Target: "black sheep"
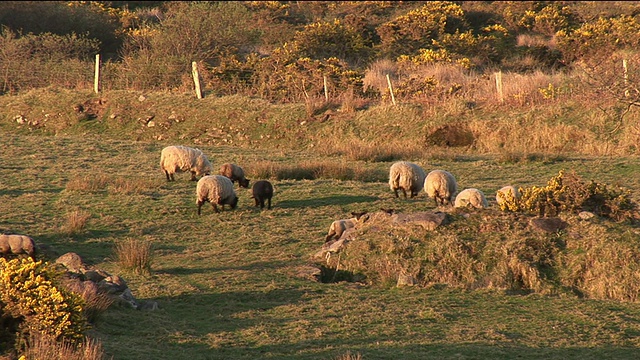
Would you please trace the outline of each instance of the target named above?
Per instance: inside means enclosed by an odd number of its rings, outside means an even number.
[[[252,191],[252,197],[255,201],[255,207],[260,206],[261,209],[263,209],[265,205],[265,199],[268,203],[267,209],[271,209],[271,199],[273,195],[273,186],[269,181],[265,180],[261,180],[257,181],[253,184]]]

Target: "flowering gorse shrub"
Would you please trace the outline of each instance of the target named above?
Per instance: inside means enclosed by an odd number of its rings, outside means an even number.
[[[585,183],[574,173],[567,174],[562,169],[557,176],[552,177],[544,187],[533,186],[519,189],[522,196],[517,203],[514,198],[507,196],[503,205],[500,206],[502,211],[516,211],[534,214],[540,216],[556,216],[562,212],[570,212],[589,211],[601,216],[621,220],[631,217],[637,206],[630,198],[630,192],[621,188],[613,189],[604,184],[595,182]]]
[[[0,314],[4,323],[11,323],[15,325],[15,331],[24,339],[28,339],[30,334],[39,334],[50,337],[59,341],[79,341],[83,339],[83,331],[88,327],[83,315],[83,301],[78,295],[62,290],[56,286],[55,281],[58,275],[48,264],[28,258],[21,258],[9,260],[0,257]],[[10,317],[15,321],[7,321]]]

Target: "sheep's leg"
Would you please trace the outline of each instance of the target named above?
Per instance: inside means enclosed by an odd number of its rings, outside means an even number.
[[[396,198],[399,198],[398,191],[397,187],[395,190],[394,188],[394,193]]]
[[[407,199],[407,194],[405,189],[404,188],[402,189],[404,196],[404,198]]]
[[[336,235],[335,231],[331,230],[327,235],[325,238],[325,243],[330,241],[332,238],[333,237]]]
[[[271,198],[266,199],[268,200],[268,207],[267,207],[269,211],[271,208]]]
[[[196,175],[195,172],[192,171],[191,174],[191,179],[189,180],[193,181],[197,181]]]
[[[201,208],[204,202],[202,202],[198,201],[197,206],[198,204],[198,209],[197,214],[200,215],[201,215]]]
[[[258,197],[254,197],[255,207],[258,207],[260,205],[260,201]]]
[[[171,181],[171,178],[168,171],[164,170],[164,172],[166,176],[167,181]]]
[[[215,213],[219,213],[219,211],[217,205],[214,203],[212,203],[212,207],[213,207]]]
[[[265,204],[265,200],[262,196],[260,199],[260,208],[263,209],[264,209]]]

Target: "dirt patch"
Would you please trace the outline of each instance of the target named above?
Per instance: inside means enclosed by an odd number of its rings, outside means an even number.
[[[466,125],[458,123],[459,124],[450,124],[444,125],[432,130],[428,130],[425,139],[425,145],[430,146],[459,147],[471,146],[475,141],[475,137],[473,133]]]

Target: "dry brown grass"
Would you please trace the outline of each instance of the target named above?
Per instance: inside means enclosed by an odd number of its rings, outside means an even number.
[[[285,180],[312,180],[321,178],[342,180],[373,181],[383,181],[386,175],[377,170],[368,168],[363,165],[355,164],[357,165],[349,164],[343,161],[338,161],[325,160],[323,161],[305,161],[295,164],[283,164],[270,161],[264,161],[252,164],[248,166],[248,175],[254,178]]]
[[[110,186],[115,194],[123,194],[127,195],[138,194],[144,194],[154,190],[156,187],[153,180],[146,178],[129,178],[117,177],[111,181],[112,185]]]
[[[73,177],[67,182],[66,186],[66,190],[72,191],[76,191],[95,192],[102,191],[106,189],[109,183],[110,177],[106,174],[94,174],[90,175],[78,176]]]
[[[373,63],[366,72],[363,81],[363,88],[364,92],[372,91],[377,92],[382,95],[388,94],[388,85],[386,75],[389,74],[393,78],[398,69],[397,65],[394,61],[386,59],[380,60]]]
[[[115,253],[117,261],[123,269],[130,270],[137,274],[141,274],[145,275],[151,273],[152,251],[151,243],[149,241],[133,238],[127,238],[116,243],[115,248]]]
[[[317,150],[320,155],[333,156],[345,156],[346,159],[354,161],[377,162],[384,162],[408,159],[418,158],[424,155],[425,151],[423,144],[417,143],[412,143],[403,139],[399,139],[391,141],[364,140],[355,138],[347,139],[343,137],[337,140],[327,139],[328,144]]]
[[[518,34],[516,40],[516,45],[519,46],[529,46],[527,47],[536,46],[551,47],[555,46],[555,39],[539,34]]]
[[[26,359],[66,360],[99,360],[106,359],[106,355],[103,350],[101,342],[98,340],[87,338],[77,346],[67,342],[58,342],[50,338],[39,336],[32,336],[24,353]]]
[[[89,322],[95,322],[103,312],[107,310],[112,305],[114,301],[109,295],[99,290],[98,286],[91,286],[87,284],[93,284],[88,280],[83,282],[76,279],[71,279],[64,282],[65,287],[69,290],[79,295],[84,299],[85,303],[83,310],[86,317]]]
[[[361,354],[359,353],[354,354],[349,351],[348,350],[345,354],[337,356],[335,359],[336,360],[362,360],[363,358]]]
[[[61,231],[65,234],[70,235],[79,234],[85,229],[87,222],[91,217],[91,213],[81,210],[74,210],[68,214],[64,225],[61,226]]]

